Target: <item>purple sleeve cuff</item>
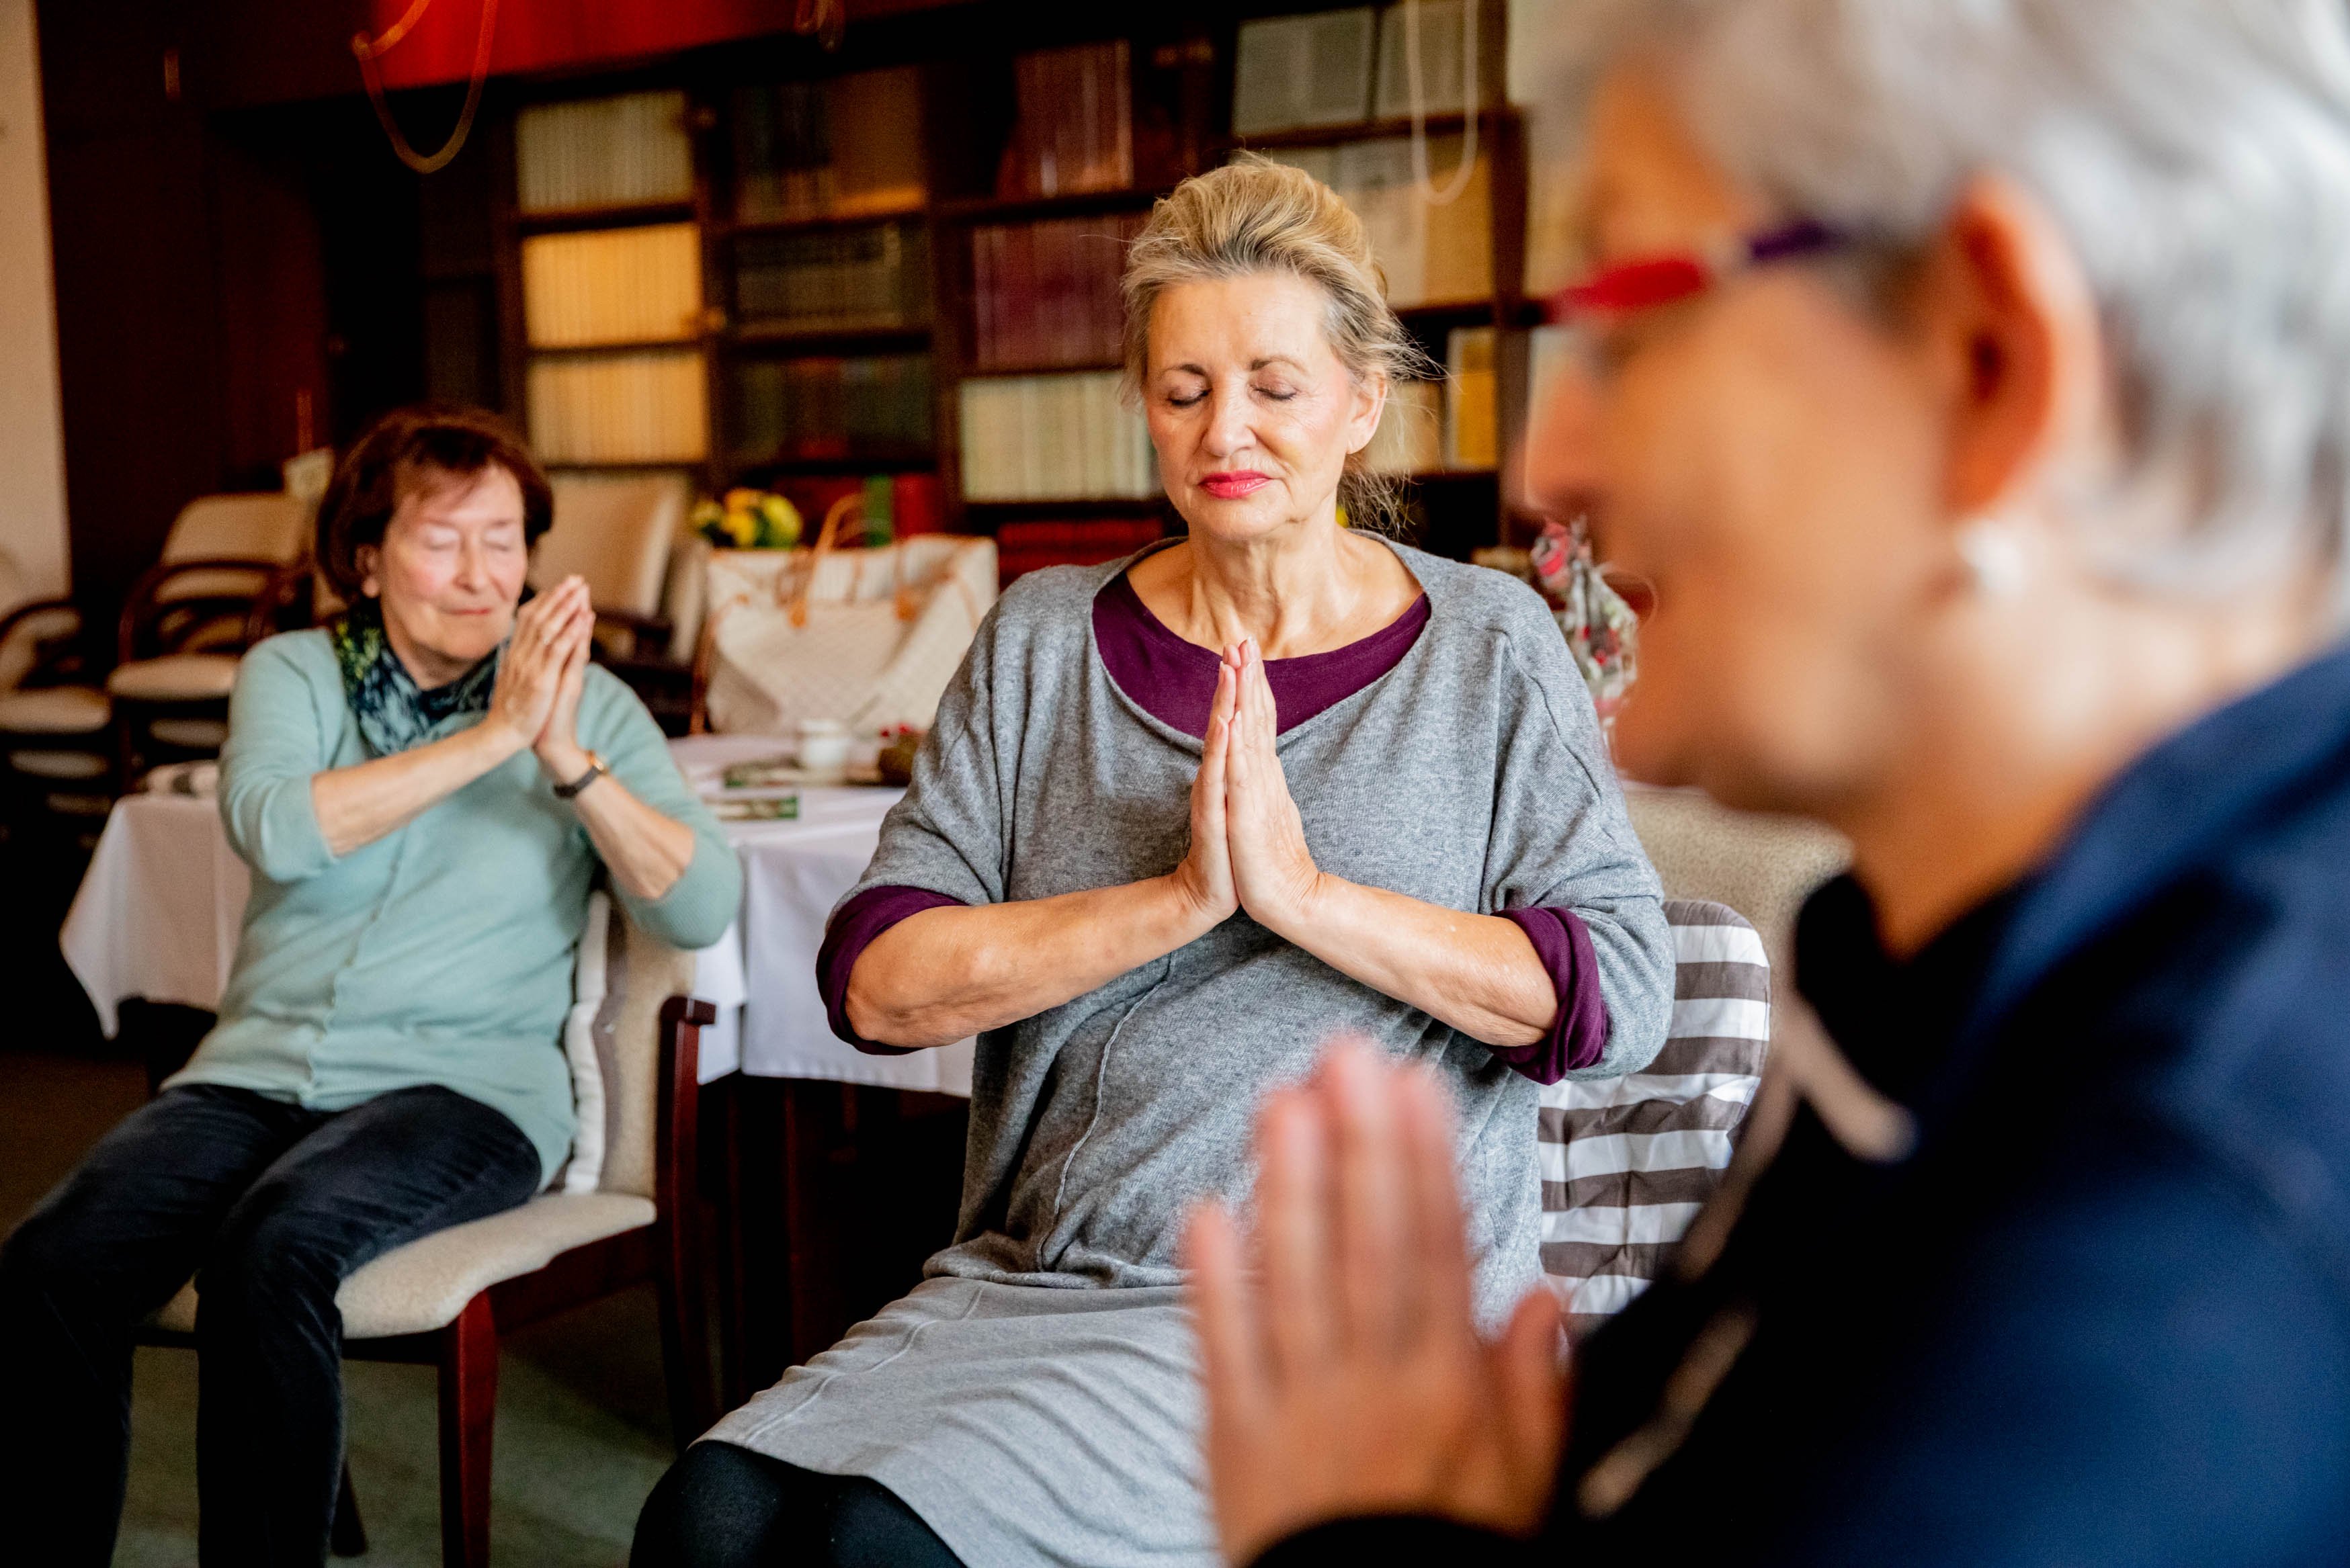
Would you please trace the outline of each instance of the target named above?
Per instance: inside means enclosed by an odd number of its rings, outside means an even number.
[[[1494,1048],[1493,1054],[1514,1070],[1540,1085],[1554,1084],[1570,1071],[1589,1067],[1602,1060],[1610,1027],[1598,981],[1596,954],[1586,923],[1569,909],[1535,908],[1501,911],[1525,932],[1552,978],[1558,1003],[1556,1018],[1546,1039],[1524,1047]]]
[[[816,976],[831,1028],[837,1037],[867,1054],[889,1055],[908,1054],[910,1049],[879,1044],[861,1037],[849,1023],[846,1009],[850,977],[857,961],[870,943],[895,924],[922,910],[942,907],[964,907],[962,900],[924,888],[903,886],[879,886],[860,892],[845,902],[829,919],[816,961]]]

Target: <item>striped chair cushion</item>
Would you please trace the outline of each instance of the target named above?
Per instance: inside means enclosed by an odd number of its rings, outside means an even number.
[[[1663,1258],[1720,1181],[1762,1071],[1771,1032],[1770,966],[1754,927],[1725,905],[1668,898],[1663,907],[1677,946],[1676,997],[1668,1039],[1657,1058],[1642,1072],[1613,1079],[1560,1082],[1543,1089],[1539,1135],[1543,1179],[1543,1268],[1579,1335],[1635,1298],[1659,1274]]]

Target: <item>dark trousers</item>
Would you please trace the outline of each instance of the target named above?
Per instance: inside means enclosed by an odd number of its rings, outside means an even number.
[[[203,1085],[169,1089],[113,1128],[0,1248],[0,1507],[15,1561],[102,1568],[111,1556],[126,1481],[133,1329],[193,1275],[198,1288],[200,1557],[206,1568],[323,1563],[342,1459],[341,1320],[333,1298],[342,1279],[379,1254],[429,1232],[505,1210],[531,1197],[541,1179],[536,1149],[507,1116],[455,1092],[432,1086],[396,1091],[340,1114],[312,1111],[237,1089]]]
[[[721,1441],[698,1442],[665,1475],[646,1501],[635,1534],[629,1568],[963,1568],[959,1558],[917,1513],[888,1489],[867,1478],[816,1472]]]

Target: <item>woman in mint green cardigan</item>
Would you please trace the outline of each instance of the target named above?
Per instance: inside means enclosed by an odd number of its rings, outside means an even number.
[[[322,1563],[342,1451],[338,1282],[370,1258],[427,1232],[513,1207],[543,1188],[563,1160],[574,1128],[568,1073],[559,1041],[590,884],[600,866],[632,921],[682,948],[716,941],[740,902],[741,870],[715,822],[679,776],[653,720],[622,683],[588,660],[594,616],[577,577],[521,606],[530,547],[552,521],[547,484],[525,452],[483,417],[430,410],[390,415],[352,449],[322,507],[321,566],[353,607],[329,628],[269,639],[246,655],[234,694],[219,794],[227,836],[253,870],[253,889],[218,1024],[158,1097],[115,1128],[0,1250],[0,1407],[44,1414],[16,1462],[0,1465],[0,1512],[45,1540],[28,1561],[102,1565],[109,1559],[125,1475],[131,1328],[194,1273],[199,1290],[201,1553],[207,1566]]]

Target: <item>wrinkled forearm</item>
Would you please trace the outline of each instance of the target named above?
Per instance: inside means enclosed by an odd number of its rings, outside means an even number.
[[[393,831],[450,794],[501,765],[523,750],[525,743],[494,721],[485,721],[443,739],[404,752],[313,775],[310,782],[311,801],[320,833],[331,855],[339,857]]]
[[[572,800],[575,812],[616,884],[630,897],[650,902],[660,899],[672,888],[692,863],[697,843],[693,830],[635,796],[616,776],[601,776]]]
[[[1509,919],[1454,910],[1322,873],[1295,912],[1282,919],[1276,933],[1363,984],[1413,1006],[1483,1044],[1504,1048],[1533,1045],[1547,1037],[1558,1012],[1557,986],[1526,934]]]
[[[874,1043],[906,1048],[936,1047],[1018,1022],[1073,1000],[1201,936],[1215,924],[1169,877],[1043,899],[923,910],[899,922],[875,939],[856,961],[847,987],[847,1016],[858,1034]]]

